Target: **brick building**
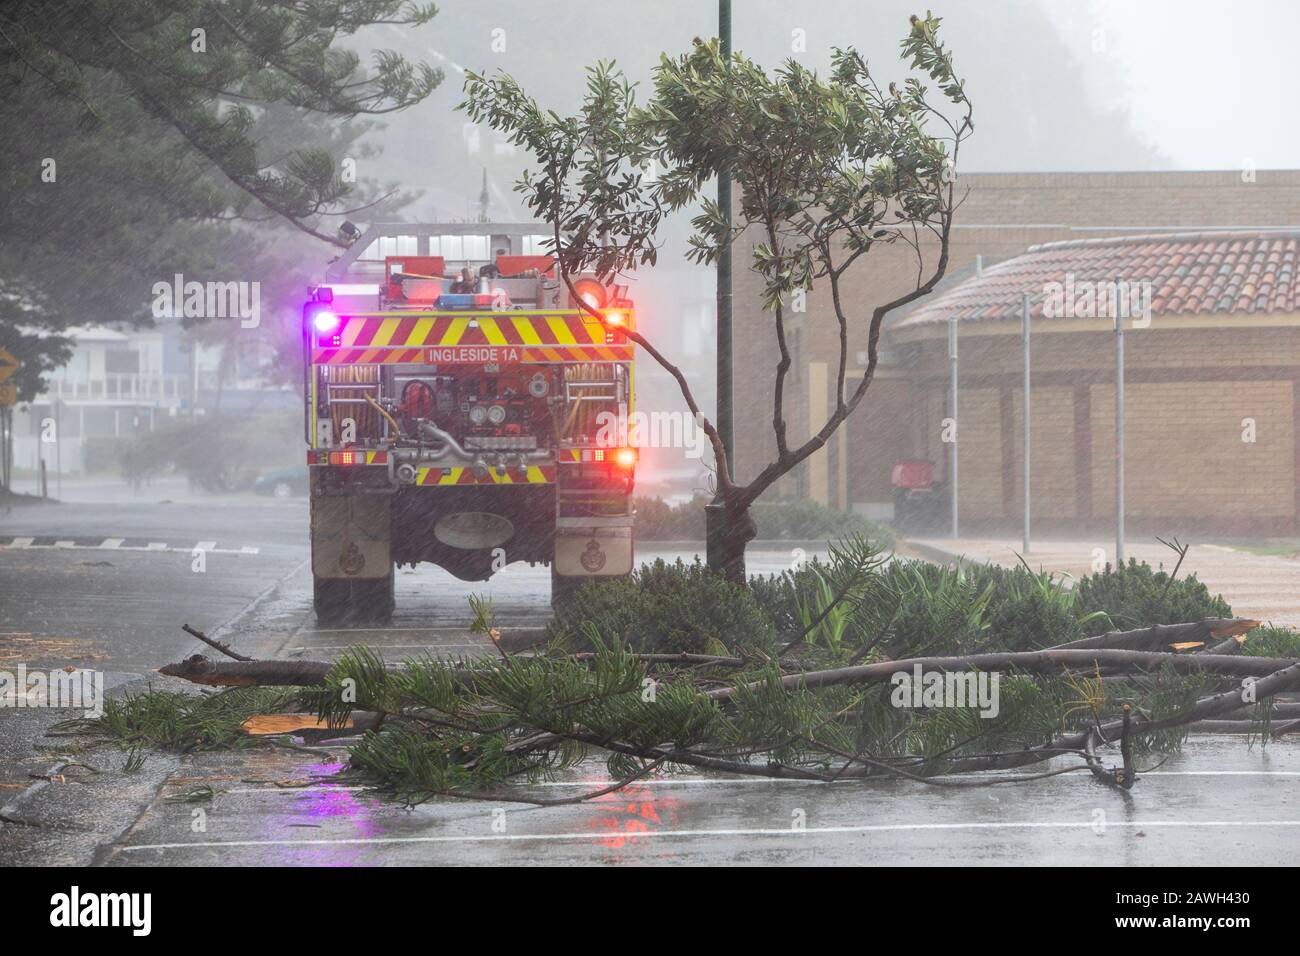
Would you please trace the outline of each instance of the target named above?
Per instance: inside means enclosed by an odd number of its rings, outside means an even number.
[[[1021,294],[1033,295],[1032,491],[1034,522],[1042,530],[1086,528],[1107,523],[1113,517],[1114,351],[1111,319],[1044,317],[1044,284],[1069,274],[1085,280],[1151,281],[1151,326],[1127,334],[1127,510],[1131,527],[1165,533],[1192,530],[1289,532],[1297,527],[1297,425],[1300,421],[1300,289],[1295,275],[1300,218],[1300,171],[1263,171],[1249,177],[1238,172],[967,175],[960,183],[970,190],[954,229],[948,278],[934,294],[892,320],[882,338],[882,364],[865,402],[825,448],[782,483],[780,495],[804,496],[886,518],[892,514],[891,465],[902,459],[932,460],[941,479],[947,474],[950,448],[940,440],[948,399],[947,319],[959,319],[960,503],[964,530],[1008,529],[1020,525]],[[772,458],[771,393],[776,352],[771,319],[757,309],[759,279],[747,270],[736,272],[736,420],[738,475],[743,480]],[[838,330],[822,289],[810,294],[806,313],[791,316],[792,373],[787,388],[787,414],[792,444],[822,424],[833,400]],[[862,303],[862,322],[850,332],[850,384],[863,364],[868,306],[909,289],[917,268],[910,250],[899,245],[872,252],[868,266],[847,278],[846,301]]]

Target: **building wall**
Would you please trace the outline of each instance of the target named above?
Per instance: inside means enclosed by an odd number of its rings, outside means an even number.
[[[988,265],[1021,254],[1032,244],[1179,229],[1288,226],[1300,223],[1300,171],[1258,171],[1252,183],[1233,172],[970,174],[960,177],[959,187],[970,190],[954,225],[948,282],[973,275],[977,255]],[[916,351],[887,328],[880,344],[885,353],[882,372],[846,433],[845,468],[832,468],[811,462],[777,487],[777,494],[843,499],[862,507],[889,507],[889,466],[899,458],[922,457],[946,461],[933,427],[945,399],[928,390],[923,398],[907,398],[909,385],[883,377],[891,370],[909,379]],[[742,265],[751,261],[753,237],[744,236],[735,254],[735,368],[737,475],[749,478],[774,457],[775,447],[771,425],[774,372],[778,356],[773,318],[761,310],[761,281]],[[826,362],[833,372],[838,359],[838,329],[826,290],[818,289],[807,297],[807,312],[787,316],[793,364],[787,387],[787,420],[792,444],[807,438],[822,409],[809,406],[809,362]],[[850,386],[861,371],[857,353],[864,348],[870,308],[912,288],[918,267],[910,248],[878,247],[845,275],[844,300],[850,304],[849,360]],[[1230,338],[1205,344],[1219,351],[1218,362],[1240,368],[1260,358],[1245,352]],[[999,472],[997,490],[972,490],[972,508],[991,498],[1010,495]],[[1043,490],[1067,508],[1063,486],[1055,484]],[[1063,406],[1065,396],[1053,392],[1050,401]],[[829,460],[833,452],[824,449],[813,457]],[[1272,343],[1263,340],[1256,347],[1268,353]],[[931,263],[937,250],[924,246]],[[842,473],[848,488],[835,486]],[[827,401],[833,401],[833,373]],[[988,468],[976,459],[971,469]],[[910,402],[904,414],[898,402]],[[885,410],[871,413],[876,402]]]
[[[1300,528],[1297,487],[1300,469],[1296,427],[1300,417],[1300,324],[1259,328],[1159,328],[1127,332],[1125,362],[1126,514],[1129,527],[1165,535],[1192,532],[1288,534]],[[1031,518],[1043,532],[1110,527],[1115,517],[1115,362],[1113,333],[1106,331],[1052,332],[1046,319],[1033,332],[1031,444]],[[963,533],[1019,528],[1023,509],[1022,384],[1018,330],[1003,327],[999,336],[992,324],[959,340],[959,506]],[[925,432],[940,435],[948,385],[947,342],[936,337],[920,343],[914,367],[917,391],[926,393]],[[927,454],[945,468],[951,448],[932,441]]]

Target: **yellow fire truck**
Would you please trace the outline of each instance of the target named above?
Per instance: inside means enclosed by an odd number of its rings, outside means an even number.
[[[513,561],[550,564],[553,604],[561,601],[588,580],[629,574],[633,564],[633,514],[630,502],[638,454],[610,423],[625,420],[633,401],[633,344],[624,333],[635,321],[626,289],[581,276],[574,290],[604,318],[602,322],[581,309],[540,247],[540,224],[372,225],[331,267],[304,307],[305,391],[315,609],[321,621],[383,619],[394,609],[394,567],[430,561],[464,580],[483,580]]]

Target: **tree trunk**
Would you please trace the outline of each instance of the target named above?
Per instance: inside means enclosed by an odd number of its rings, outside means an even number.
[[[708,567],[724,575],[731,582],[743,585],[747,582],[745,559],[746,544],[757,535],[757,528],[749,512],[749,507],[735,508],[720,496],[706,505],[706,554]]]

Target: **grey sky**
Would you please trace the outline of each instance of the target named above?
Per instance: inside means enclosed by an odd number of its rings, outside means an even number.
[[[1128,0],[957,0],[932,5],[976,102],[977,134],[969,143],[963,167],[970,171],[1238,168],[1246,160],[1261,168],[1295,167],[1300,133],[1288,117],[1282,92],[1289,85],[1300,7],[1280,0]],[[462,116],[451,111],[460,98],[460,78],[452,64],[513,73],[546,105],[571,110],[581,92],[583,67],[599,58],[613,58],[634,78],[646,82],[661,50],[676,54],[716,29],[716,4],[708,0],[537,4],[518,0],[445,0],[435,21],[419,29],[375,28],[357,37],[357,47],[394,47],[447,68],[445,85],[418,108],[386,118],[387,128],[372,137],[385,148],[370,173],[425,192],[408,217],[464,218],[473,214],[484,166],[491,181],[495,219],[519,214],[510,190],[523,158],[499,153],[491,134],[480,134],[477,153],[470,153]],[[791,54],[814,66],[826,66],[832,45],[856,45],[885,79],[902,75],[896,48],[918,3],[897,0],[734,0],[734,45],[768,67]]]

